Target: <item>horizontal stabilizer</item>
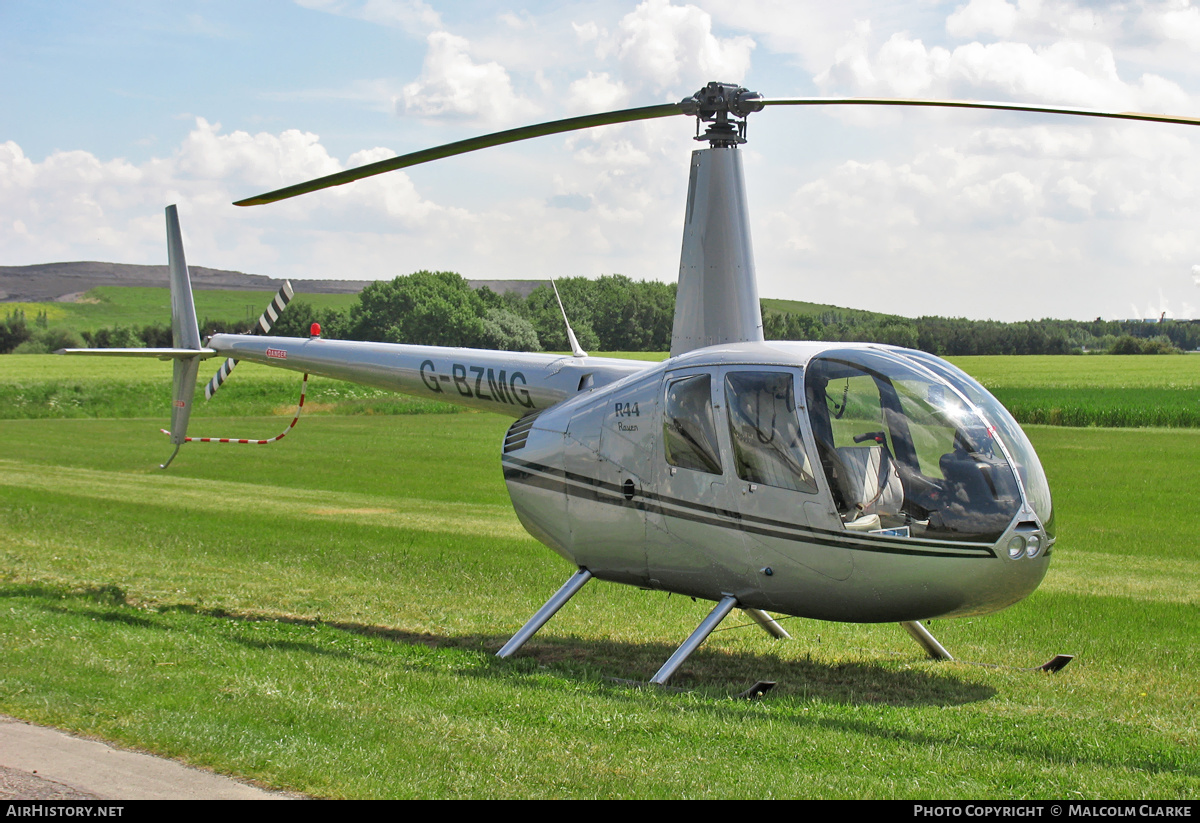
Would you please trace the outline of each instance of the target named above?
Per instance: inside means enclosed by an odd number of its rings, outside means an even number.
[[[151,357],[166,360],[195,357],[202,360],[217,356],[217,352],[213,349],[205,348],[198,349],[176,348],[66,348],[57,350],[54,354],[111,356],[134,357]]]

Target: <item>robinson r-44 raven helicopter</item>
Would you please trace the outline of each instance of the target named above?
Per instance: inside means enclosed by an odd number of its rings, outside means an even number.
[[[507,414],[515,418],[502,443],[502,466],[513,506],[524,528],[577,569],[558,592],[497,652],[512,655],[592,578],[715,601],[714,609],[649,682],[663,685],[733,608],[740,608],[776,638],[788,635],[767,612],[835,622],[900,622],[933,658],[951,658],[919,620],[983,614],[1005,608],[1032,593],[1046,574],[1055,541],[1054,511],[1047,479],[1029,440],[1003,406],[972,378],[944,360],[920,351],[875,344],[764,341],[740,155],[748,116],[769,106],[872,105],[995,109],[1200,125],[1198,118],[1004,103],[846,98],[765,98],[734,84],[712,83],[679,103],[608,112],[513,129],[400,156],[240,201],[239,207],[264,204],[478,149],[590,127],[678,115],[696,117],[696,140],[709,144],[692,155],[670,358],[657,364],[587,356],[568,329],[571,356],[259,335],[217,334],[201,342],[176,210],[166,209],[174,343],[170,349],[68,350],[72,353],[154,356],[175,361],[171,439],[177,454],[186,434],[200,360],[227,358],[209,393],[241,359]],[[265,333],[281,304],[278,300],[260,323]],[[1071,657],[1059,656],[1041,668],[1060,669]]]

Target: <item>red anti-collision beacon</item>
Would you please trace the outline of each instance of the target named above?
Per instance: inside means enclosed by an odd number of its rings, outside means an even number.
[[[310,329],[310,336],[313,338],[319,338],[321,335],[321,328],[319,322],[312,322]]]

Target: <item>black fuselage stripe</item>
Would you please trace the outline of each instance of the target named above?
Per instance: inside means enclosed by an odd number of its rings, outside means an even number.
[[[886,543],[867,542],[857,535],[848,539],[833,535],[826,537],[815,530],[764,519],[760,522],[779,525],[765,526],[752,521],[738,513],[650,494],[638,493],[628,500],[620,487],[610,483],[505,456],[504,476],[507,480],[605,504],[631,508],[726,529],[793,541],[868,552],[930,557],[995,558],[991,547],[974,544],[913,544],[901,545],[885,538]]]
[[[823,538],[834,541],[831,545],[845,545],[849,539],[857,545],[868,545],[880,543],[891,547],[894,538],[860,534],[851,535],[762,517],[718,508],[688,500],[663,496],[655,493],[642,491],[638,495],[660,503],[731,519],[739,523],[751,522],[769,528],[790,532],[799,532],[805,535],[806,539],[819,540]],[[546,465],[523,460],[509,455],[503,455],[502,459],[506,464],[580,484],[604,489],[623,498],[623,489],[616,484]],[[988,556],[994,557],[991,544],[971,541],[924,540],[920,545],[956,552],[966,550],[984,553]]]

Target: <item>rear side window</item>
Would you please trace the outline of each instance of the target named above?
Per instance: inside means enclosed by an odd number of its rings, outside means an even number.
[[[736,372],[726,375],[725,389],[730,431],[738,477],[744,480],[785,489],[813,493],[818,490],[803,443],[796,407],[792,374],[784,372]]]
[[[709,374],[698,374],[671,381],[668,384],[664,425],[664,445],[667,462],[674,466],[715,474],[722,474],[711,397],[711,380]]]

